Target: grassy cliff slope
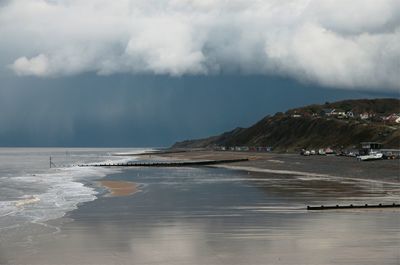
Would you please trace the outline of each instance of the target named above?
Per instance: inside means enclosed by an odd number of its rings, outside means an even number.
[[[221,134],[221,135],[203,139],[185,141],[176,143],[172,148],[192,148],[222,146],[270,146],[279,151],[288,150],[294,151],[303,148],[315,148],[324,147],[341,148],[356,147],[360,142],[367,141],[374,141],[383,143],[386,148],[400,148],[400,124],[393,122],[382,121],[384,117],[394,113],[400,113],[400,100],[396,99],[377,99],[369,100],[363,99],[361,100],[348,100],[331,103],[327,103],[320,105],[312,105],[289,110],[285,113],[278,113],[273,116],[267,116],[249,128],[238,128],[232,131]],[[347,112],[350,111],[354,114],[354,117],[339,118],[334,116],[326,116],[320,113],[325,109],[335,109]],[[369,113],[373,117],[363,120],[358,115],[364,113]]]

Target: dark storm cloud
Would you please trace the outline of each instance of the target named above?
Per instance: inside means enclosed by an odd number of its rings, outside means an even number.
[[[111,77],[100,77],[93,75],[82,75],[75,77],[52,79],[42,79],[27,77],[16,79],[11,77],[3,78],[0,87],[0,146],[167,146],[178,140],[209,136],[240,126],[249,126],[266,115],[292,107],[310,103],[330,101],[341,98],[387,96],[394,96],[389,94],[367,94],[355,91],[333,90],[322,90],[318,87],[308,87],[289,80],[260,76],[244,77],[234,76],[173,78],[166,76],[142,76],[118,75]]]
[[[4,67],[8,65],[17,75],[31,75],[44,77],[67,76],[90,72],[105,75],[118,73],[184,75],[213,75],[222,73],[274,75],[285,76],[323,86],[382,91],[397,91],[400,87],[400,1],[396,0],[286,0],[236,0],[232,1],[218,0],[131,0],[117,1],[95,0],[29,0],[23,1],[12,0],[0,8],[0,51],[7,55],[0,55],[0,62]]]

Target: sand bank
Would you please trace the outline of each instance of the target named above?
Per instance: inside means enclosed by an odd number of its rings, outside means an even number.
[[[321,174],[309,172],[296,171],[284,170],[277,170],[261,168],[253,167],[240,166],[220,165],[216,165],[212,167],[217,167],[235,170],[239,170],[252,172],[263,173],[270,173],[280,175],[287,175],[302,176],[310,178],[333,179],[331,180],[338,179],[349,180],[353,180],[369,182],[383,183],[386,184],[399,185],[400,183],[395,181],[378,180],[358,178],[347,177],[324,174]]]
[[[106,180],[98,182],[104,187],[107,188],[110,193],[109,196],[128,196],[140,191],[136,183],[127,181],[113,181]]]
[[[32,204],[40,201],[40,198],[38,196],[34,195],[28,198],[22,199],[16,202],[15,204],[17,207],[21,207],[28,204]]]

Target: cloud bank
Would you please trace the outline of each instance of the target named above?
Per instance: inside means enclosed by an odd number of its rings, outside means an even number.
[[[45,77],[72,75],[88,72],[95,72],[102,76],[117,73],[136,73],[165,74],[173,76],[219,74],[223,73],[279,75],[330,87],[365,89],[377,89],[383,91],[395,91],[400,89],[400,1],[396,0],[292,0],[122,0],[118,1],[98,0],[9,0],[0,2],[0,52],[8,55],[0,57],[0,63],[9,67],[18,75],[29,75]]]

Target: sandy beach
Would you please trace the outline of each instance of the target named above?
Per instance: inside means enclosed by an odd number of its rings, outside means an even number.
[[[329,156],[315,156],[305,157],[295,154],[221,152],[205,151],[190,151],[192,152],[142,155],[136,159],[148,160],[177,161],[217,160],[249,158],[249,161],[207,166],[179,167],[146,167],[124,168],[119,171],[86,183],[100,191],[95,200],[81,204],[62,218],[40,223],[34,223],[24,228],[29,237],[17,240],[9,235],[16,243],[12,245],[5,241],[0,252],[0,263],[11,264],[131,264],[159,264],[204,265],[281,264],[304,265],[339,264],[370,265],[383,264],[398,265],[400,260],[398,250],[400,246],[399,209],[351,209],[320,211],[308,211],[306,205],[350,205],[398,203],[400,197],[399,160],[360,162],[353,158]],[[33,203],[24,205],[29,208]]]
[[[99,184],[108,189],[109,193],[109,196],[128,196],[140,191],[138,188],[136,183],[128,181],[120,181],[102,180],[104,181],[99,181]]]
[[[327,156],[302,156],[298,154],[286,154],[272,153],[250,152],[211,151],[198,151],[194,150],[185,152],[157,154],[158,157],[179,160],[214,160],[235,159],[248,158],[248,161],[218,165],[214,167],[222,167],[231,169],[263,173],[298,175],[302,175],[312,177],[328,177],[348,179],[363,179],[373,181],[392,183],[400,183],[400,160],[384,160],[363,162],[351,157]]]

